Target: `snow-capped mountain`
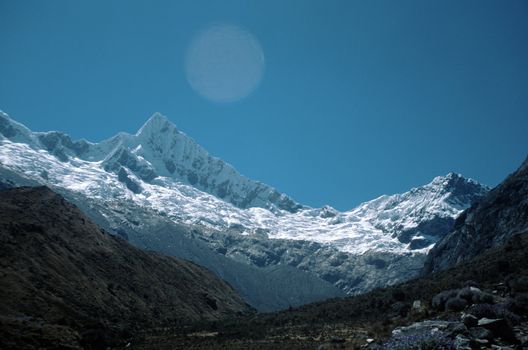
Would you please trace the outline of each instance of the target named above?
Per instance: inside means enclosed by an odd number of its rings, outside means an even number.
[[[445,176],[438,176],[430,183],[420,187],[414,188],[405,193],[389,196],[385,195],[361,205],[352,211],[351,215],[364,219],[383,232],[388,233],[402,243],[409,243],[408,248],[412,250],[419,249],[430,246],[450,230],[454,223],[454,219],[464,210],[484,196],[489,189],[475,181],[454,173],[450,173]]]
[[[429,254],[423,271],[429,273],[439,271],[475,257],[489,249],[503,245],[515,236],[519,239],[520,235],[528,232],[528,157],[518,169],[492,190],[475,205],[458,217],[452,231],[441,239]],[[515,241],[513,240],[508,244],[515,245]]]
[[[272,210],[277,209],[294,212],[302,207],[289,197],[262,183],[251,180],[241,175],[230,165],[217,158],[213,157],[192,139],[180,131],[161,114],[156,113],[133,135],[122,133],[99,143],[91,143],[84,140],[72,141],[69,136],[59,132],[32,132],[24,126],[9,119],[6,114],[0,115],[0,130],[4,136],[15,142],[22,142],[34,149],[44,149],[65,164],[75,165],[76,160],[88,164],[96,164],[107,171],[114,172],[122,178],[129,178],[124,183],[129,185],[130,190],[139,193],[143,187],[140,182],[148,183],[157,178],[172,180],[188,185],[215,196],[240,208],[263,207]],[[141,180],[137,182],[128,177],[127,172]]]
[[[0,161],[2,168],[49,186],[81,195],[116,210],[102,210],[103,214],[117,232],[120,224],[134,222],[133,215],[124,218],[117,208],[132,207],[141,208],[172,222],[196,228],[200,239],[216,251],[234,260],[261,267],[285,264],[306,271],[311,271],[350,294],[411,277],[419,270],[424,255],[438,239],[449,232],[456,217],[486,193],[488,188],[454,173],[435,178],[431,183],[402,194],[380,197],[343,213],[330,207],[312,208],[300,204],[269,186],[242,176],[230,165],[210,155],[192,139],[180,131],[165,117],[155,113],[135,135],[121,133],[100,143],[91,143],[83,140],[75,141],[61,132],[34,132],[0,113]]]

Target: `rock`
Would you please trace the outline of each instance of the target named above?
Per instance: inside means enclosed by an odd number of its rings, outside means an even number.
[[[411,311],[416,314],[424,313],[426,311],[426,307],[422,301],[420,300],[414,300],[412,306]]]
[[[345,339],[337,336],[331,336],[330,339],[330,343],[344,343],[345,341]]]
[[[474,327],[469,330],[469,332],[472,338],[479,339],[493,340],[493,335],[491,331],[485,328],[481,327]]]
[[[502,319],[493,319],[483,318],[479,320],[478,325],[479,327],[483,327],[491,331],[495,337],[499,337],[505,340],[512,341],[516,341],[516,338],[512,328],[509,325],[506,320]]]
[[[465,326],[466,325],[468,328],[475,327],[478,325],[478,318],[470,314],[463,314],[461,318],[461,320]]]
[[[439,293],[434,296],[432,300],[432,307],[440,311],[444,311],[445,305],[448,299],[452,298],[457,296],[458,292],[458,290],[454,289],[456,290],[446,290]]]
[[[478,347],[485,346],[489,344],[489,341],[485,339],[473,339],[471,342],[472,345],[476,347]]]
[[[417,332],[426,331],[432,331],[433,329],[440,330],[444,330],[448,328],[453,322],[446,321],[440,320],[426,320],[421,322],[417,322],[409,326],[395,328],[392,332],[393,336],[394,335],[405,333],[419,331]]]
[[[466,300],[469,304],[486,303],[493,303],[493,295],[483,292],[480,288],[472,287],[461,288],[458,294],[458,297]]]
[[[457,335],[454,342],[456,350],[469,350],[471,349],[470,344],[470,339],[462,335]]]
[[[467,300],[464,299],[457,296],[457,297],[452,298],[448,299],[445,305],[445,309],[447,310],[456,311],[460,311],[464,309],[468,304]]]
[[[519,335],[519,340],[522,346],[524,346],[528,348],[528,336],[526,335]]]
[[[395,316],[399,316],[404,317],[408,314],[410,308],[408,307],[410,306],[402,302],[397,302],[392,305],[392,310],[395,315]]]
[[[462,323],[454,323],[448,327],[448,330],[451,334],[456,335],[461,334],[466,335],[470,332],[468,332],[468,328]]]

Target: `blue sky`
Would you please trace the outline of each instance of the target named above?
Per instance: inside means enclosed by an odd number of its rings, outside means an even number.
[[[75,137],[98,141],[121,131],[135,132],[153,112],[160,111],[211,152],[234,165],[241,173],[267,183],[311,206],[329,204],[343,210],[385,193],[397,193],[428,182],[435,176],[454,171],[494,186],[518,166],[528,153],[528,2],[520,0],[375,1],[195,1],[26,1],[4,0],[0,2],[0,108],[34,130],[61,130]],[[261,83],[251,95],[234,103],[216,103],[206,100],[191,88],[184,73],[184,55],[195,34],[214,23],[225,23],[246,28],[260,43],[267,63]]]

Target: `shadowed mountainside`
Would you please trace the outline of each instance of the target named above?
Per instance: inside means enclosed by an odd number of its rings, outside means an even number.
[[[491,191],[481,200],[460,215],[456,221],[453,231],[441,239],[430,252],[425,263],[424,272],[428,273],[441,270],[471,258],[490,248],[503,244],[511,237],[515,235],[528,232],[528,159],[526,159],[519,169],[507,177],[504,181]]]
[[[141,250],[132,246],[120,238],[102,231],[76,207],[46,187],[6,189],[0,192],[0,296],[1,348],[31,348],[35,346],[75,348],[81,346],[88,348],[103,348],[113,344],[116,339],[122,341],[139,329],[169,324],[185,324],[198,321],[209,321],[238,316],[252,311],[230,286],[205,269],[190,262]]]

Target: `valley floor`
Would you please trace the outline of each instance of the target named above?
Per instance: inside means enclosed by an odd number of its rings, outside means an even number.
[[[130,347],[134,349],[356,349],[364,348],[392,349],[402,335],[414,341],[433,334],[442,335],[428,340],[434,342],[446,342],[446,349],[528,349],[528,234],[515,237],[505,245],[491,250],[467,262],[445,271],[388,288],[378,289],[366,294],[343,299],[334,299],[272,314],[262,314],[245,319],[196,325],[187,329],[166,329],[146,332],[133,340]],[[500,331],[486,332],[486,319],[497,319],[505,328]],[[478,324],[465,325],[464,318],[468,314],[475,314]],[[417,347],[411,344],[405,346],[396,348],[407,349],[435,349],[435,347]],[[459,301],[466,298],[461,305],[442,299],[446,295]]]

